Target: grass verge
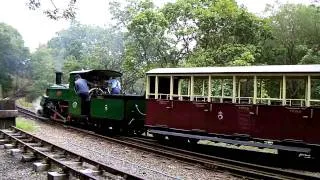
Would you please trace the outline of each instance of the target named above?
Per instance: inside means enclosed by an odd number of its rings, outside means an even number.
[[[23,130],[30,132],[32,132],[36,130],[37,129],[36,125],[33,121],[27,120],[26,119],[21,117],[17,117],[16,120],[16,127]]]

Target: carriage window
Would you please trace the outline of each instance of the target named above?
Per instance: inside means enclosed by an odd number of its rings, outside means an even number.
[[[156,97],[159,99],[164,99],[169,100],[170,98],[170,76],[157,76],[159,77],[153,76],[149,76],[148,82],[149,80],[148,92],[149,90],[147,97],[150,99],[156,99]],[[173,89],[172,96],[173,98],[177,96],[178,94],[178,84],[179,80],[178,77],[173,77]],[[157,86],[156,83],[156,82],[158,82]],[[158,87],[157,89],[155,88]]]
[[[228,78],[230,79],[224,79],[223,84],[223,88],[224,86],[223,92],[225,97],[232,98],[232,96],[233,82],[232,78]]]
[[[178,100],[190,100],[190,85],[191,87],[190,81],[190,77],[178,77]]]
[[[165,99],[169,100],[170,96],[170,76],[159,76],[158,79],[158,99]]]
[[[232,98],[233,82],[232,77],[212,77],[211,80],[211,101],[214,102],[232,102]]]
[[[253,85],[254,87],[253,77],[238,77],[237,86],[237,93],[236,98],[237,96],[237,102],[241,104],[251,104],[253,101],[254,89]]]
[[[280,105],[282,104],[282,77],[259,77],[257,80],[257,104]]]
[[[313,106],[320,106],[320,77],[312,77],[311,82],[311,88],[310,105]]]
[[[173,77],[173,89],[172,96],[172,100],[180,100],[179,95],[180,97],[181,92],[179,92],[179,84],[181,80],[182,77],[174,76]]]
[[[148,84],[149,88],[148,86],[149,90],[149,98],[151,99],[155,99],[155,76],[149,76],[149,86]]]
[[[286,105],[293,106],[305,106],[306,94],[306,81],[305,77],[301,78],[293,78],[295,77],[290,78],[288,77],[286,81]]]
[[[190,86],[189,88],[190,84],[190,79],[180,79],[181,93],[181,95],[190,95]]]
[[[193,88],[194,100],[197,101],[207,101],[208,97],[208,76],[203,76],[205,77],[194,77],[194,84]]]

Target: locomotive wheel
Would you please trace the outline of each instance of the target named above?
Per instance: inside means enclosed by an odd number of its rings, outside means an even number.
[[[192,139],[188,139],[189,144],[192,145],[197,145],[197,142],[200,140]]]
[[[134,134],[138,136],[141,136],[144,132],[145,134],[145,129],[143,128],[135,128],[134,130]]]
[[[164,135],[154,134],[153,133],[154,138],[161,143],[164,143],[165,141],[165,136]]]
[[[320,149],[319,148],[315,148],[313,149],[312,149],[311,153],[312,157],[318,160],[319,158],[320,160]]]
[[[288,151],[284,150],[278,150],[278,154],[280,162],[281,163],[287,162],[286,163],[290,162],[294,160],[298,157],[299,153],[297,152]]]
[[[43,106],[42,115],[43,117],[50,118],[53,114],[51,110],[52,109],[56,108],[55,107],[55,104],[54,106],[53,102],[50,101]]]
[[[133,118],[132,118],[129,124],[128,125],[128,129],[127,131],[129,135],[133,135],[140,136],[145,132],[146,132],[146,129],[144,128],[144,124],[139,121],[138,121]]]
[[[50,118],[51,114],[50,116],[50,110],[49,109],[45,107],[42,111],[41,114],[42,116],[46,118]]]
[[[127,132],[128,135],[131,136],[141,136],[145,131],[145,129],[143,128],[133,127],[129,126]]]
[[[172,143],[176,145],[187,145],[188,143],[188,139],[183,137],[171,136],[169,138],[170,143]]]

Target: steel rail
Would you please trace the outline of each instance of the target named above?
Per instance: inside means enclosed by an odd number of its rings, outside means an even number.
[[[87,163],[95,167],[95,170],[99,171],[100,174],[103,174],[103,172],[107,172],[113,175],[123,177],[124,179],[137,180],[143,179],[136,176],[116,169],[106,165],[90,159],[75,153],[53,144],[49,142],[34,136],[16,127],[12,127],[15,133],[20,133],[24,137],[23,139],[29,138],[33,141],[40,143],[45,146],[50,148],[50,152],[56,151],[63,152],[64,156],[72,157],[78,162]],[[43,157],[48,164],[52,163],[57,165],[67,172],[72,174],[74,176],[79,178],[79,177],[87,179],[99,179],[99,176],[94,176],[90,174],[82,172],[71,166],[64,163],[53,157],[49,156],[49,154],[41,151],[31,145],[27,144],[30,142],[25,142],[21,139],[20,139],[9,133],[5,130],[0,130],[0,133],[4,135],[4,138],[13,141],[14,144],[19,145],[24,148],[23,149],[25,153],[27,148],[36,155]]]
[[[300,172],[296,172],[291,170],[282,169],[266,166],[238,161],[230,159],[198,153],[176,148],[165,146],[159,144],[131,138],[125,137],[117,138],[100,135],[95,133],[91,131],[85,130],[70,126],[63,126],[66,128],[68,128],[92,135],[112,142],[118,143],[149,152],[151,152],[167,157],[169,157],[181,160],[185,162],[195,163],[203,165],[203,166],[215,169],[220,169],[228,171],[236,175],[242,175],[250,178],[267,179],[276,179],[280,180],[287,179],[295,180],[308,179],[320,179],[320,177],[313,175]]]
[[[19,112],[25,115],[26,115],[36,118],[40,120],[50,120],[49,118],[41,117],[42,116],[37,116],[37,114],[33,111],[26,109],[20,106],[16,105],[16,108],[18,111]]]
[[[219,169],[228,171],[236,175],[240,175],[245,176],[250,178],[265,179],[273,179],[282,180],[289,179],[293,180],[312,179],[320,179],[320,177],[304,173],[298,172],[282,169],[265,166],[256,164],[248,163],[220,157],[207,155],[190,151],[185,150],[162,145],[155,143],[139,140],[139,142],[130,138],[125,137],[117,138],[100,135],[93,132],[84,130],[78,128],[70,127],[66,127],[82,132],[87,133],[91,135],[105,139],[112,142],[118,143],[149,152],[152,152],[165,157],[169,157],[177,159],[186,162],[198,164],[214,169]]]
[[[134,143],[138,143],[143,144],[161,149],[165,149],[165,150],[177,152],[184,155],[185,156],[189,156],[195,160],[198,160],[198,162],[203,162],[204,167],[205,166],[212,167],[218,167],[219,169],[219,166],[213,166],[218,163],[222,163],[223,164],[218,164],[223,166],[227,165],[229,166],[230,164],[236,166],[240,167],[244,169],[247,168],[251,169],[256,172],[261,171],[260,174],[265,174],[269,176],[270,175],[271,176],[267,178],[277,177],[274,179],[320,179],[320,177],[318,176],[310,175],[305,173],[289,170],[272,167],[256,164],[239,161],[220,157],[216,156],[213,156],[195,152],[190,151],[177,148],[174,148],[164,145],[150,141],[146,141],[140,138],[125,137],[121,137],[126,141],[130,141]],[[212,164],[213,161],[216,164]]]

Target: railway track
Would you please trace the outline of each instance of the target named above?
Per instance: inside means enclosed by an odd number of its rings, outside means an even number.
[[[227,171],[235,175],[242,176],[252,179],[290,179],[294,180],[305,179],[320,179],[320,177],[305,173],[282,169],[265,166],[238,161],[233,160],[219,157],[206,155],[163,145],[157,143],[152,141],[147,141],[140,138],[124,137],[113,137],[103,136],[90,131],[85,130],[69,126],[64,126],[64,127],[85,133],[113,142],[118,143],[129,146],[149,152],[152,152],[156,154],[177,159],[186,162],[199,164],[212,169]],[[41,117],[36,116],[35,113],[17,106],[18,111],[31,117],[43,120],[48,120]]]
[[[11,127],[13,128],[9,130],[0,130],[2,137],[0,144],[3,144],[5,148],[9,150],[12,155],[16,153],[22,153],[22,161],[32,161],[37,160],[40,162],[34,163],[34,169],[37,171],[46,170],[55,166],[61,169],[57,172],[52,173],[58,175],[56,174],[62,175],[67,177],[70,175],[77,178],[84,179],[106,179],[110,178],[133,179],[141,179],[141,178],[127,173],[113,168],[101,163],[94,161],[82,156],[55,145],[42,139],[40,139],[22,130],[15,127]]]

